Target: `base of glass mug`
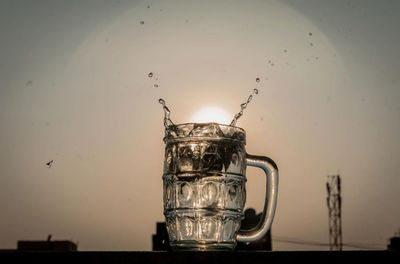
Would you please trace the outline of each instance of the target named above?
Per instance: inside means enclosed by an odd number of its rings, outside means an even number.
[[[173,251],[231,251],[235,248],[236,244],[237,243],[218,243],[212,242],[208,243],[204,243],[194,242],[196,241],[191,242],[187,241],[188,242],[174,242],[170,243],[170,245]]]

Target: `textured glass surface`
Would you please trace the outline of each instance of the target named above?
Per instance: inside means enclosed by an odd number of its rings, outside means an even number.
[[[167,134],[165,140],[166,145],[165,152],[163,181],[164,195],[164,213],[166,217],[170,243],[173,248],[209,250],[234,248],[237,234],[243,214],[245,199],[245,172],[246,168],[245,135],[244,131],[240,128],[212,123],[206,124],[186,124],[174,126]]]

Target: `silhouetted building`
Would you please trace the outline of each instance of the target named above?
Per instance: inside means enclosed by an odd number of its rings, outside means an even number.
[[[164,222],[157,222],[156,225],[156,235],[155,233],[152,237],[153,249],[152,247],[153,251],[159,251],[166,250],[170,251],[171,249],[169,243],[169,239],[166,227],[166,223]]]
[[[52,241],[51,239],[51,235],[49,235],[47,241],[18,241],[17,246],[17,250],[24,251],[77,251],[77,246],[74,242],[66,240]]]
[[[388,250],[400,250],[400,236],[396,236],[398,237],[394,237],[390,238],[390,244],[388,246]]]
[[[272,250],[271,235],[271,228],[262,238],[256,241],[248,243],[238,242],[236,247],[235,250],[257,250],[270,251]],[[250,208],[245,211],[245,217],[241,222],[241,229],[245,230],[249,230],[250,229],[255,228],[260,221],[262,214],[263,213],[256,214],[255,210],[251,208]]]

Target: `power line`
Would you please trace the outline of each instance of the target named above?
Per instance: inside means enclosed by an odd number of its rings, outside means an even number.
[[[377,244],[375,244],[376,246],[364,244],[345,243],[343,243],[343,246],[354,248],[360,249],[373,250],[381,250],[386,248],[385,246],[379,247],[379,245]]]
[[[279,237],[273,236],[273,241],[280,243],[300,244],[301,245],[319,246],[322,247],[330,247],[330,243],[321,243],[323,242],[305,240],[297,238],[289,237]],[[372,244],[352,243],[343,243],[342,246],[352,248],[370,250],[380,250],[385,247],[378,244]]]
[[[329,245],[328,243],[324,243],[312,241],[307,241],[295,238],[288,238],[278,237],[274,237],[272,241],[284,243],[298,244],[305,245],[311,245],[316,246],[329,247]]]

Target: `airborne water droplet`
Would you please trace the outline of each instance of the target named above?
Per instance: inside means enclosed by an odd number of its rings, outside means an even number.
[[[165,101],[161,98],[159,99],[159,103],[163,105],[164,117],[164,121],[165,133],[167,134],[171,126],[175,125],[174,124],[171,120],[170,117],[170,111],[166,105]]]
[[[256,79],[256,82],[260,82],[260,78],[258,76]]]
[[[241,104],[240,106],[241,108],[240,112],[236,114],[230,124],[230,126],[235,126],[237,121],[243,114],[243,112],[244,110],[251,101],[253,97],[252,93],[248,98],[246,102]],[[259,93],[258,89],[253,89],[253,94],[256,95]]]
[[[158,84],[154,84],[154,87],[157,88],[159,87]]]
[[[148,76],[149,78],[153,77],[153,72],[149,72],[151,73],[148,73]]]

